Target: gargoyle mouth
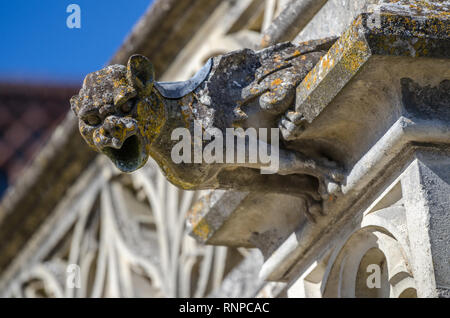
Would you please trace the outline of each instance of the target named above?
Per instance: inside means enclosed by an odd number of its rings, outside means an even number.
[[[118,149],[110,147],[106,147],[102,150],[113,162],[118,169],[124,172],[131,172],[137,170],[143,164],[145,156],[143,154],[142,143],[137,135],[132,135],[123,142],[122,147]]]

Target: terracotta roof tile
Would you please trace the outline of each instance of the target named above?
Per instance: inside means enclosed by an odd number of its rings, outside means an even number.
[[[3,182],[5,175],[9,184],[14,182],[23,169],[31,160],[47,140],[51,132],[62,119],[69,109],[69,98],[76,93],[78,88],[70,86],[61,86],[17,84],[0,83],[0,172],[3,176]],[[0,188],[0,197],[3,191]]]

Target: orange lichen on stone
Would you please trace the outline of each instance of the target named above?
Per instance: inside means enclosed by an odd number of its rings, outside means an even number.
[[[278,78],[276,79],[271,82],[271,86],[274,87],[280,85],[282,83],[282,79]]]

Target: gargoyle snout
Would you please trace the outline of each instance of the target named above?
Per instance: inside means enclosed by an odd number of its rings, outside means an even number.
[[[104,121],[102,126],[97,129],[94,133],[94,142],[96,146],[100,149],[107,147],[111,147],[116,149],[120,149],[127,138],[131,136],[136,134],[137,130],[137,122],[133,118],[127,117],[120,117],[112,115],[107,117]]]

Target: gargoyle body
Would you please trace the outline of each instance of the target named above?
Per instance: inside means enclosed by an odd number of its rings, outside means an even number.
[[[304,197],[309,207],[317,205],[328,192],[329,186],[338,184],[342,175],[338,165],[326,158],[319,156],[313,158],[301,151],[289,149],[289,142],[280,137],[279,168],[276,174],[260,174],[261,163],[174,163],[170,153],[178,140],[171,140],[174,129],[183,127],[194,133],[194,122],[201,124],[203,130],[214,127],[225,133],[225,129],[233,127],[250,128],[295,128],[295,124],[286,125],[286,112],[294,108],[296,87],[335,41],[330,39],[297,45],[282,43],[257,52],[247,49],[237,51],[210,59],[205,67],[191,80],[186,82],[166,83],[154,82],[153,68],[148,60],[139,54],[130,57],[127,66],[113,65],[87,75],[79,94],[71,98],[72,108],[79,120],[79,128],[82,136],[92,148],[107,155],[120,170],[130,172],[142,167],[150,156],[156,161],[170,182],[184,189],[232,189],[248,191],[277,192]],[[204,145],[210,141],[203,140]]]

